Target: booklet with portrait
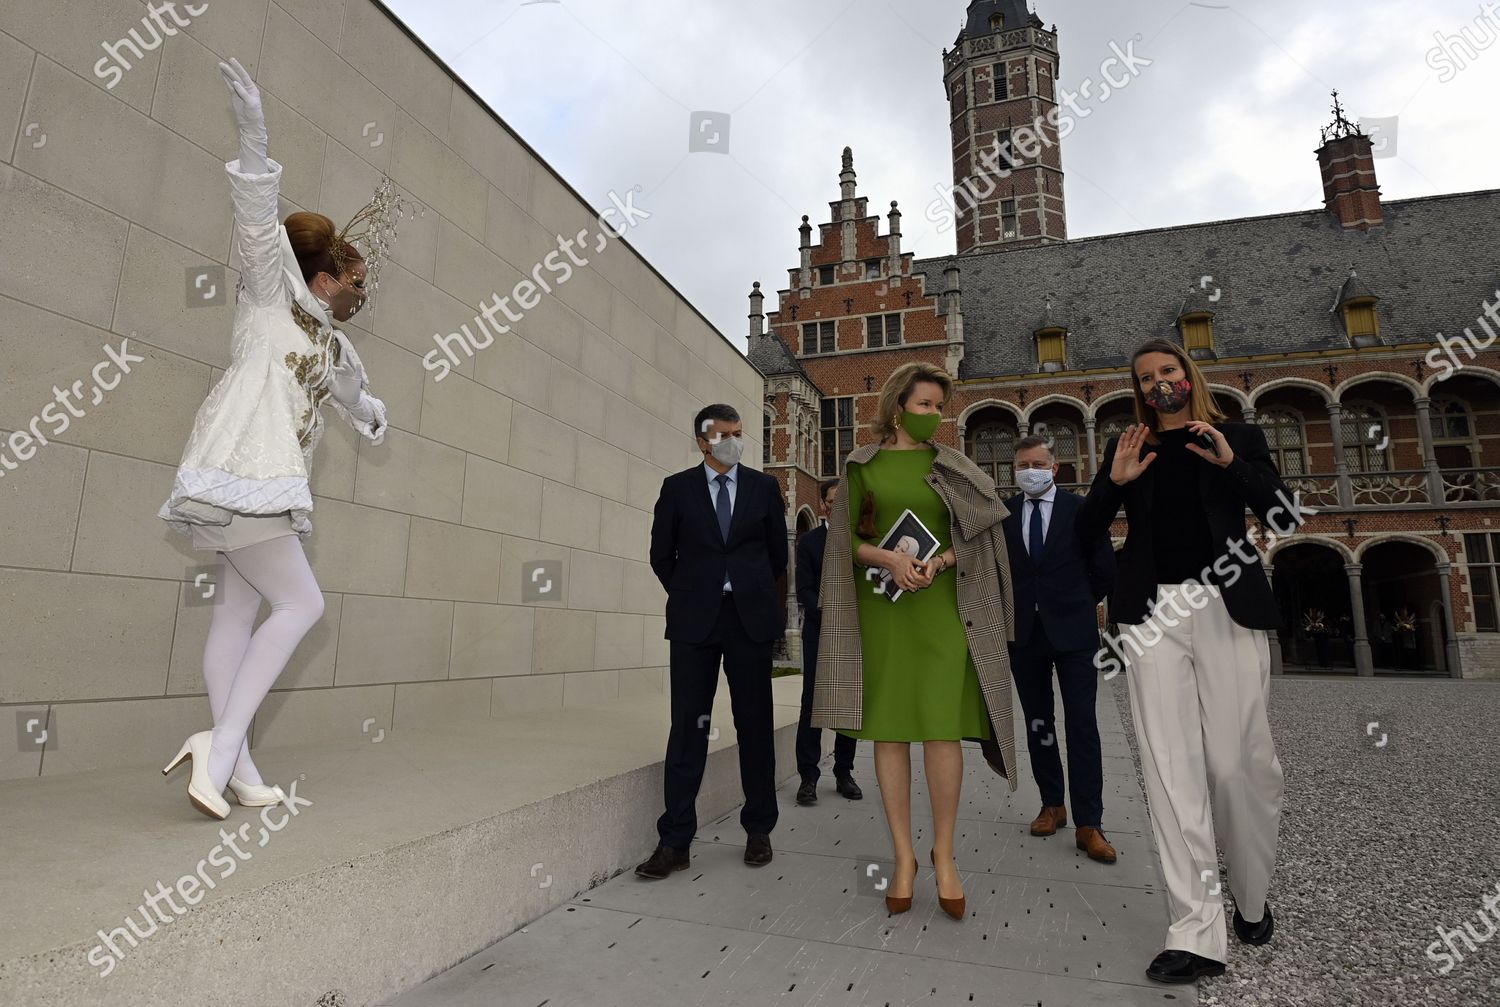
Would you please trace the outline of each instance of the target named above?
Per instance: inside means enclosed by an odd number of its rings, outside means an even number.
[[[911,509],[905,509],[877,545],[881,549],[906,553],[912,556],[920,563],[927,563],[939,550],[939,541]],[[889,571],[878,567],[867,568],[866,578],[874,584],[873,590],[895,602],[905,592],[895,582]]]

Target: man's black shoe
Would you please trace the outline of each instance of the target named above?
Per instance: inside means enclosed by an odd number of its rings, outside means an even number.
[[[1176,984],[1192,983],[1201,978],[1222,975],[1226,969],[1224,963],[1183,950],[1165,950],[1156,956],[1146,971],[1147,978],[1161,983]]]
[[[800,805],[812,805],[817,803],[816,780],[808,779],[804,779],[801,784],[796,794],[796,802]]]
[[[849,773],[839,774],[835,774],[837,790],[840,795],[851,800],[857,800],[862,799],[863,795],[861,790]]]
[[[762,866],[769,863],[772,858],[772,851],[768,834],[748,834],[746,849],[744,856],[745,863],[752,866]]]
[[[1236,906],[1233,918],[1233,927],[1236,934],[1242,942],[1252,945],[1263,945],[1269,942],[1274,932],[1274,921],[1270,905],[1266,903],[1262,919],[1255,923],[1247,923]]]
[[[657,880],[666,878],[673,870],[686,870],[690,863],[690,855],[688,849],[678,850],[665,845],[659,844],[651,856],[635,868],[635,875],[644,879]]]

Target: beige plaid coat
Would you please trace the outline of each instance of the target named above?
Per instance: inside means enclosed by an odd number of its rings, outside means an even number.
[[[1010,568],[1001,521],[1008,513],[991,478],[962,453],[939,443],[929,482],[947,505],[952,519],[952,539],[958,579],[958,607],[992,727],[993,741],[982,743],[986,760],[1016,790],[1015,741],[1011,704],[1012,688],[1007,642],[1014,640],[1014,613]],[[813,727],[852,730],[862,729],[862,663],[847,477],[841,477],[832,505],[820,585],[822,619],[811,722]],[[874,456],[880,445],[869,444],[852,451],[846,461],[860,465]],[[897,515],[877,513],[876,525],[883,530]]]

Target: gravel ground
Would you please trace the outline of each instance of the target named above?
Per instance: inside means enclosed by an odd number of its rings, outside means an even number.
[[[1208,1005],[1399,1005],[1403,1007],[1495,1007],[1500,1004],[1500,910],[1484,912],[1483,896],[1500,896],[1500,682],[1275,678],[1269,714],[1286,785],[1275,875],[1269,899],[1278,923],[1272,943],[1255,949],[1229,936],[1230,967],[1224,976],[1200,983],[1200,1003]],[[1465,922],[1482,938],[1471,953],[1458,936],[1452,938],[1463,957],[1442,975],[1447,958],[1432,959],[1425,953],[1442,929],[1463,932]],[[1139,769],[1124,677],[1111,683]]]

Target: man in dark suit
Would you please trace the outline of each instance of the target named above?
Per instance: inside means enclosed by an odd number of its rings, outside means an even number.
[[[817,802],[816,786],[820,775],[818,764],[821,756],[821,729],[810,725],[815,684],[821,616],[819,589],[828,532],[827,521],[838,479],[821,482],[818,508],[819,526],[803,533],[797,543],[795,573],[796,591],[804,616],[801,635],[803,655],[803,688],[796,746],[796,755],[801,784],[796,796],[798,805],[811,805]],[[862,799],[862,792],[851,776],[857,739],[835,732],[833,771],[838,793],[851,800]]]
[[[1023,491],[1006,502],[1010,515],[1003,521],[1015,595],[1016,640],[1009,646],[1013,675],[1028,727],[1026,743],[1044,807],[1029,829],[1034,836],[1050,836],[1067,823],[1062,765],[1058,750],[1052,684],[1054,666],[1063,700],[1067,736],[1068,777],[1077,847],[1099,862],[1115,863],[1117,853],[1102,832],[1102,756],[1096,716],[1097,671],[1093,659],[1099,644],[1095,605],[1109,594],[1114,580],[1114,554],[1107,532],[1085,540],[1076,533],[1074,523],[1085,498],[1054,485],[1058,467],[1047,438],[1029,435],[1017,443],[1014,459],[1016,478]]]
[[[699,411],[693,427],[703,463],[665,478],[655,507],[650,546],[650,564],[668,594],[665,637],[670,640],[671,727],[664,765],[665,810],[658,820],[659,843],[651,857],[636,867],[637,876],[656,880],[689,866],[689,848],[697,826],[695,802],[703,776],[711,730],[710,716],[722,661],[731,696],[745,803],[740,818],[748,837],[744,861],[758,867],[773,859],[768,835],[777,821],[772,710],[772,646],[786,627],[775,583],[785,572],[789,555],[784,502],[777,479],[739,464],[743,446],[743,423],[731,405],[713,404]]]

